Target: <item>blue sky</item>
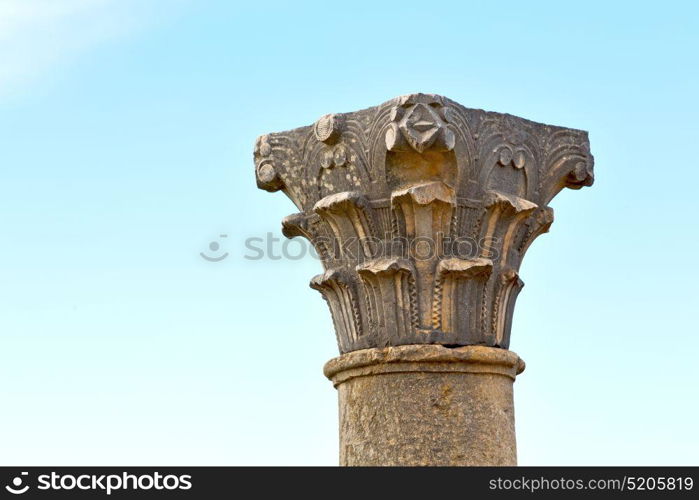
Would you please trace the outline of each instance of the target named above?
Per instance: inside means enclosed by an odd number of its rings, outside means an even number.
[[[280,232],[280,219],[296,210],[283,195],[256,190],[251,150],[257,135],[309,124],[325,113],[358,110],[413,91],[440,93],[470,107],[511,113],[537,121],[588,130],[596,164],[596,185],[578,192],[565,191],[552,202],[557,222],[530,248],[520,273],[526,284],[515,311],[511,348],[525,359],[528,368],[515,384],[519,458],[522,465],[698,464],[699,438],[695,430],[699,401],[696,378],[699,231],[694,153],[699,133],[699,9],[694,2],[368,2],[258,2],[242,6],[226,1],[149,0],[0,0],[0,376],[2,464],[200,464],[335,464],[337,460],[336,394],[320,369],[337,352],[329,312],[307,281],[321,269],[315,259],[246,261],[245,238]],[[199,255],[215,239],[230,256],[219,263],[206,262]]]

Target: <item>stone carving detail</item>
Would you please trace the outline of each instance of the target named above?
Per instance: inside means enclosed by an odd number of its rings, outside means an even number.
[[[367,318],[373,341],[382,346],[403,344],[405,339],[412,339],[412,333],[417,326],[417,313],[415,279],[415,272],[411,263],[405,259],[395,259],[379,258],[357,266],[356,270],[361,278],[364,285],[364,292],[366,299]]]
[[[455,144],[455,136],[453,131],[449,130],[443,118],[445,112],[440,99],[434,99],[434,102],[426,102],[418,96],[407,96],[399,100],[399,105],[394,106],[391,111],[391,123],[386,131],[385,138],[386,147],[390,151],[407,151],[411,148],[419,153],[423,153],[426,149],[430,148],[436,151],[451,151]]]
[[[255,164],[258,187],[270,191],[282,190],[300,210],[283,220],[283,233],[288,237],[302,236],[311,242],[321,257],[324,273],[312,279],[311,286],[320,291],[330,307],[340,348],[342,353],[365,348],[422,343],[508,347],[515,301],[523,283],[517,274],[524,254],[535,238],[549,230],[554,214],[548,203],[563,187],[578,189],[593,183],[593,161],[586,132],[540,124],[509,115],[466,108],[444,97],[414,93],[359,112],[323,116],[312,126],[261,136],[255,145]]]

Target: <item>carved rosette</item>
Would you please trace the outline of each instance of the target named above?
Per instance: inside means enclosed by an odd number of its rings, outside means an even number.
[[[311,280],[311,287],[320,291],[330,307],[341,353],[367,348],[422,343],[508,347],[515,300],[523,285],[518,273],[524,253],[535,238],[549,230],[554,214],[548,203],[563,187],[578,189],[593,183],[593,161],[586,132],[535,123],[514,116],[466,108],[439,95],[415,94],[394,99],[379,106],[352,113],[325,115],[312,126],[261,136],[255,146],[255,162],[258,187],[270,191],[283,190],[300,211],[283,220],[283,233],[288,237],[303,236],[313,244],[321,258],[325,272]]]

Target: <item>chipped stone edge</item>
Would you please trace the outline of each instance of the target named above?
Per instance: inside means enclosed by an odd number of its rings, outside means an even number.
[[[396,373],[420,372],[441,373],[476,373],[500,375],[514,379],[525,370],[525,362],[515,353],[506,349],[475,345],[463,346],[452,348],[439,345],[416,344],[366,349],[350,352],[329,360],[323,368],[324,375],[332,381],[335,387],[356,377]]]

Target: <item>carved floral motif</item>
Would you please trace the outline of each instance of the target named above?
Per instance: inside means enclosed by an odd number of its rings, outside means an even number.
[[[312,126],[259,137],[255,147],[255,162],[258,187],[270,191],[283,190],[300,210],[283,221],[283,233],[288,237],[303,236],[313,243],[321,257],[325,272],[312,280],[311,286],[320,291],[330,307],[341,352],[379,346],[424,343],[455,345],[478,344],[508,348],[515,300],[523,285],[518,273],[524,253],[535,238],[548,231],[554,217],[548,202],[564,187],[576,189],[593,183],[593,163],[586,132],[540,124],[509,115],[469,109],[439,95],[415,94],[394,99],[376,107],[352,113],[324,115]]]

